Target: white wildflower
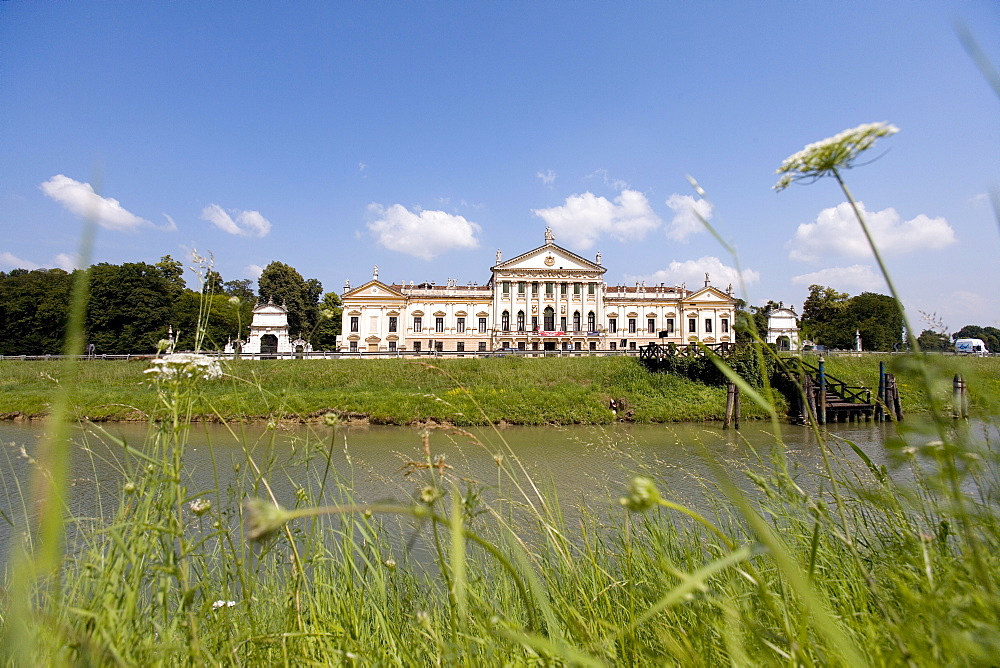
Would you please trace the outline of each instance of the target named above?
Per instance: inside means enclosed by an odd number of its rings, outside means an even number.
[[[783,175],[773,188],[777,191],[781,191],[796,181],[807,179],[817,179],[824,176],[833,175],[837,170],[850,168],[861,153],[872,147],[878,138],[894,134],[899,131],[897,127],[885,122],[860,125],[823,140],[808,145],[800,151],[786,158],[775,173]]]
[[[202,498],[190,501],[189,506],[190,510],[197,516],[202,516],[210,510],[212,505],[211,500]]]
[[[157,380],[169,380],[193,378],[208,380],[214,380],[222,377],[223,373],[218,361],[205,355],[190,353],[174,353],[152,360],[150,368],[146,369],[145,373],[150,374]]]
[[[237,603],[232,600],[217,600],[212,603],[212,609],[215,610],[226,607],[235,607]]]

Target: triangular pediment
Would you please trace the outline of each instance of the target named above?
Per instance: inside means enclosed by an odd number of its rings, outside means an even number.
[[[400,299],[405,298],[402,294],[390,286],[383,283],[377,280],[371,280],[366,283],[358,287],[343,294],[341,299],[358,298],[368,298],[383,299],[387,298]]]
[[[577,271],[588,271],[602,274],[606,271],[604,267],[555,244],[546,244],[508,260],[497,263],[493,268],[494,272],[519,271],[546,271],[550,270]]]
[[[706,286],[696,291],[685,299],[685,303],[706,303],[710,302],[714,303],[721,302],[733,303],[735,299],[726,293],[712,286]]]

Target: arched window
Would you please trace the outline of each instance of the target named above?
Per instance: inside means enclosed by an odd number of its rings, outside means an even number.
[[[592,311],[588,313],[587,320],[587,326],[589,332],[596,332],[596,318],[595,313]]]
[[[521,332],[525,331],[525,311],[518,311],[517,316],[517,331]]]
[[[501,327],[502,331],[510,331],[510,313],[506,310],[502,312],[501,323]]]
[[[573,330],[578,333],[581,329],[581,315],[579,311],[575,311],[573,315]]]
[[[555,329],[554,310],[552,307],[545,307],[544,312],[543,329],[547,331],[552,331]]]

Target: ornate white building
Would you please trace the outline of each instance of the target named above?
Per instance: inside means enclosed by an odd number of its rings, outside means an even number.
[[[377,266],[372,279],[353,290],[347,285],[343,294],[343,323],[340,352],[438,351],[456,353],[509,349],[526,350],[634,350],[651,342],[684,344],[697,341],[711,343],[734,341],[735,303],[731,286],[725,292],[710,285],[707,274],[704,287],[691,291],[684,286],[607,286],[599,252],[593,262],[555,244],[551,230],[547,229],[544,245],[505,261],[499,249],[487,285],[459,285],[452,279],[442,286],[430,283],[389,285],[378,280]]]
[[[300,338],[292,340],[289,335],[286,308],[270,301],[254,308],[248,340],[231,342],[225,348],[225,353],[239,352],[252,357],[289,356],[299,353],[311,352],[311,345]]]
[[[781,307],[772,310],[768,315],[768,326],[766,342],[775,345],[779,351],[798,351],[800,347],[798,317],[792,308]]]

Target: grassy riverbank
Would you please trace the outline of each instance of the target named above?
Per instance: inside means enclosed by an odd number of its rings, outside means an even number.
[[[634,357],[526,358],[509,357],[478,359],[439,359],[429,363],[399,360],[224,361],[227,377],[200,394],[195,413],[228,420],[315,419],[331,410],[351,419],[363,419],[374,423],[403,425],[428,421],[467,425],[500,424],[606,424],[618,419],[646,422],[704,421],[724,417],[726,391],[668,374],[649,374]],[[148,381],[145,362],[92,362],[81,364],[79,378],[70,395],[75,413],[93,420],[145,420],[156,407],[156,391]],[[898,374],[905,413],[923,413],[929,408],[920,363],[933,370],[935,396],[945,405],[950,401],[950,377],[961,372],[968,380],[973,405],[983,405],[1000,395],[1000,358],[966,358],[934,355],[919,358],[891,357],[890,370]],[[47,413],[61,373],[58,362],[26,362],[6,360],[0,362],[0,415],[38,417]],[[826,361],[827,372],[849,384],[877,389],[879,357],[867,355],[861,357],[833,356]],[[765,416],[761,409],[744,398],[742,415],[748,419]],[[610,398],[625,399],[625,410],[614,416],[608,408]]]
[[[441,359],[428,363],[406,360],[223,361],[226,378],[205,388],[198,398],[194,413],[233,419],[309,419],[333,410],[347,417],[378,423],[403,425],[426,421],[468,425],[499,423],[534,425],[543,424],[606,424],[620,418],[641,422],[703,421],[723,418],[726,399],[725,388],[711,387],[673,375],[648,373],[634,357],[526,358],[508,357],[479,359]],[[80,365],[79,378],[69,394],[77,415],[99,420],[145,419],[156,407],[156,390],[148,381],[145,362],[91,362]],[[61,371],[58,363],[6,361],[0,362],[0,414],[42,415],[47,411]],[[625,410],[616,417],[608,408],[611,398],[625,399]],[[764,412],[748,403],[744,406],[744,417],[762,416]]]

